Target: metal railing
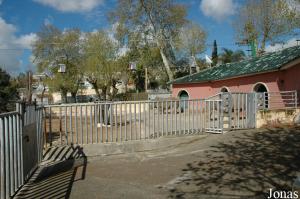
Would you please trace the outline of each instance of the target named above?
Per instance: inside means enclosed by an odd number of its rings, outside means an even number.
[[[163,136],[194,134],[204,132],[209,129],[218,129],[218,132],[222,132],[222,125],[219,119],[215,119],[221,112],[220,100],[210,100],[199,99],[195,100],[172,100],[150,101],[136,101],[95,103],[73,104],[53,105],[45,106],[46,119],[46,124],[45,129],[48,143],[67,144],[71,143],[84,144],[110,142],[118,142],[131,140],[154,139]]]
[[[11,198],[22,185],[27,181],[34,170],[38,164],[41,160],[42,156],[42,137],[43,135],[41,130],[42,128],[42,108],[35,109],[35,106],[27,106],[23,108],[21,104],[16,104],[16,111],[0,114],[0,183],[0,199],[6,199]],[[38,137],[36,144],[34,142],[35,153],[31,153],[34,151],[29,151],[33,157],[24,156],[24,152],[26,152],[26,144],[24,140],[24,132],[28,125],[32,125],[36,127],[37,132],[32,133]]]
[[[299,100],[298,99],[298,95],[297,91],[281,91],[279,92],[271,92],[257,93],[257,95],[258,105],[259,109],[269,109],[267,110],[276,109],[294,109],[298,107]]]

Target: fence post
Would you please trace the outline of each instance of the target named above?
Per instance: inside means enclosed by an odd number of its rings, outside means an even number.
[[[295,92],[295,107],[297,110],[298,100],[297,89]]]
[[[25,102],[23,101],[21,102],[17,102],[16,105],[16,110],[19,114],[19,130],[18,128],[19,134],[19,138],[18,142],[19,146],[19,155],[18,160],[19,158],[19,165],[20,179],[20,184],[23,184],[24,182],[24,175],[23,168],[24,170],[23,161],[23,135],[24,119],[24,115],[26,107],[25,106]]]

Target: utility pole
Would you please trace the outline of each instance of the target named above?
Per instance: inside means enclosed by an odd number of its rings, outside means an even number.
[[[32,73],[33,72],[29,71],[27,73],[27,103],[28,101],[31,105],[32,99]]]
[[[146,66],[145,68],[145,89],[146,93],[148,89],[148,70]]]

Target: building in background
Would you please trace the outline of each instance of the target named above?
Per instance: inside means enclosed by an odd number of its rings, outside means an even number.
[[[193,99],[206,98],[221,92],[270,92],[289,91],[293,90],[300,91],[300,46],[295,46],[279,51],[265,54],[259,57],[255,57],[244,61],[234,63],[224,64],[203,70],[197,73],[179,78],[171,82],[172,86],[172,96],[184,99]]]

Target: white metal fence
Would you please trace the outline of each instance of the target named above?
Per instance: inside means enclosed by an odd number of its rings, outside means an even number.
[[[0,114],[0,174],[1,172],[0,181],[0,199],[6,199],[11,198],[15,193],[28,179],[41,160],[42,156],[43,139],[42,138],[42,108],[39,108],[29,105],[23,108],[22,104],[16,104],[16,111],[7,113]],[[32,129],[36,130],[35,132],[31,132]],[[33,125],[33,129],[29,127]],[[35,142],[29,142],[29,140],[33,141]]]
[[[51,105],[45,107],[46,118],[46,130],[47,138],[50,143],[71,143],[84,144],[110,142],[118,142],[132,140],[153,139],[164,136],[196,134],[215,129],[220,133],[222,132],[222,121],[217,119],[222,112],[221,99],[212,99],[208,100],[200,99],[195,100],[180,100],[144,101],[118,102],[75,104]]]
[[[278,92],[271,92],[257,93],[258,108],[261,109],[273,110],[276,109],[293,109],[297,108],[299,104],[298,93],[297,91],[282,91]]]

